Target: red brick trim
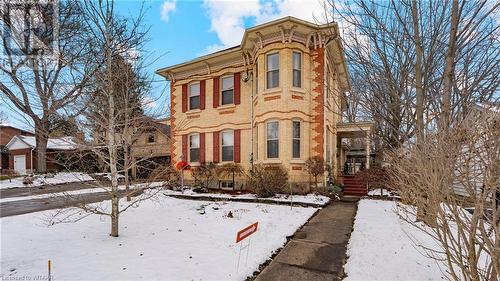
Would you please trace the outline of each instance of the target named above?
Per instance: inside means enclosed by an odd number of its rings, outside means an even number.
[[[274,96],[264,97],[264,101],[269,101],[279,99],[282,97],[279,95],[276,96]]]
[[[313,69],[312,73],[313,77],[313,81],[316,85],[311,93],[313,97],[313,114],[312,121],[313,119],[312,129],[313,139],[312,146],[312,156],[319,156],[323,157],[324,151],[324,68],[325,70],[324,61],[324,48],[318,48],[313,50],[312,50],[311,54],[313,62]]]

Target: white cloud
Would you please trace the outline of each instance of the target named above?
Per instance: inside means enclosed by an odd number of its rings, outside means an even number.
[[[288,16],[293,16],[305,20],[313,22],[319,21],[323,23],[323,16],[324,12],[321,0],[277,0],[273,2],[268,1],[264,2],[257,0],[231,1],[223,0],[204,0],[204,6],[207,10],[207,14],[211,22],[211,26],[210,30],[216,33],[221,44],[210,45],[206,50],[207,53],[212,52],[240,44],[245,28],[244,24],[245,20],[254,20],[256,24],[260,24],[272,20]]]
[[[152,109],[156,108],[157,104],[155,100],[148,96],[144,96],[141,101],[143,108],[148,109]]]
[[[168,22],[170,14],[176,10],[176,0],[167,0],[162,4],[161,8],[160,15],[162,21]]]

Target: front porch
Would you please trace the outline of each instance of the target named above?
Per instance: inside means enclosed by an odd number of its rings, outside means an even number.
[[[374,128],[374,122],[358,122],[354,123],[338,123],[336,133],[337,153],[333,160],[333,169],[336,181],[344,185],[344,194],[361,195],[365,195],[367,189],[360,182],[356,180],[354,176],[361,170],[369,169],[374,157],[371,147],[372,135]]]

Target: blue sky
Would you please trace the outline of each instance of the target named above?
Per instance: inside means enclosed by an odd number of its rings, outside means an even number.
[[[142,6],[145,10],[144,25],[149,27],[149,40],[146,44],[143,56],[147,58],[148,64],[146,72],[155,78],[151,95],[154,101],[149,103],[150,110],[156,112],[167,107],[169,102],[168,83],[161,77],[154,74],[157,69],[179,63],[222,49],[238,45],[246,28],[275,19],[287,16],[293,16],[314,22],[321,21],[323,9],[320,0],[253,0],[237,1],[222,0],[214,1],[210,0],[198,1],[163,0],[148,1],[124,0],[117,0],[116,8],[119,14],[126,17],[136,17]],[[30,125],[16,112],[11,111],[8,106],[2,105],[0,109],[6,113],[9,122],[20,127],[29,129]]]

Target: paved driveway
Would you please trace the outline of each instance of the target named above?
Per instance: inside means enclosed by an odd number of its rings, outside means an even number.
[[[68,207],[83,203],[93,203],[112,199],[109,193],[105,191],[101,192],[73,195],[69,198],[58,196],[36,199],[19,200],[0,203],[0,217],[12,216],[47,210]],[[70,184],[47,186],[41,189],[37,187],[29,188],[20,188],[0,190],[0,199],[35,195],[46,194],[90,188],[95,187],[95,184],[91,185],[87,183],[70,183]],[[125,191],[120,191],[118,196],[122,197],[126,195]],[[135,195],[141,194],[144,189],[137,189]]]

